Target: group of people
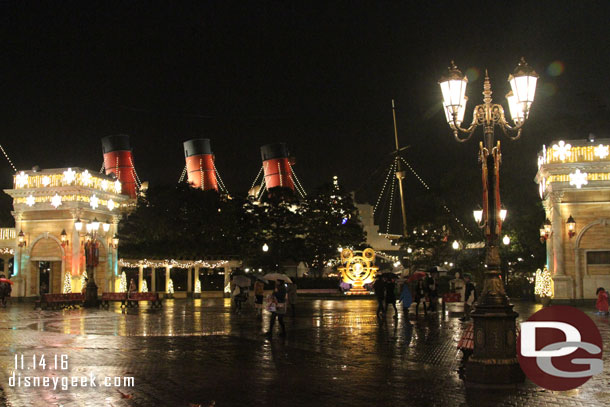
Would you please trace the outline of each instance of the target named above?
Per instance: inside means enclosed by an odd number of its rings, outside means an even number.
[[[254,283],[253,289],[254,293],[254,304],[257,316],[262,317],[263,308],[271,313],[269,328],[265,334],[268,338],[272,336],[276,320],[279,322],[281,338],[286,335],[286,330],[284,321],[284,317],[289,311],[293,318],[296,314],[297,290],[297,285],[293,283],[287,283],[281,280],[273,281],[268,282],[272,285],[272,292],[265,297],[265,284],[262,279],[257,279]],[[232,288],[232,296],[236,313],[241,313],[243,304],[248,300],[249,294],[249,287],[241,287],[235,284]]]
[[[436,278],[428,273],[426,276],[416,280],[410,289],[408,281],[398,279],[395,275],[389,274],[385,274],[377,275],[373,287],[378,303],[376,315],[380,318],[385,318],[388,310],[391,305],[394,311],[394,318],[398,318],[398,313],[396,305],[397,300],[402,304],[404,314],[408,316],[409,312],[409,308],[414,301],[416,304],[415,310],[417,316],[419,312],[419,305],[423,302],[424,313],[428,312],[426,301],[431,303],[430,311],[436,311],[437,287]]]
[[[436,312],[438,305],[438,290],[437,273],[426,273],[420,272],[411,283],[403,279],[399,279],[394,275],[390,273],[377,275],[373,287],[378,303],[376,315],[380,318],[385,318],[390,305],[394,310],[394,318],[398,317],[396,302],[402,303],[404,315],[408,318],[410,306],[415,302],[415,310],[416,318],[419,314],[419,308],[422,303],[425,316],[428,311]],[[476,299],[476,290],[469,274],[465,274],[463,279],[459,273],[456,273],[456,277],[452,282],[452,291],[460,293],[460,297],[464,304],[464,315],[460,320],[465,321],[470,318],[470,314],[473,304]]]

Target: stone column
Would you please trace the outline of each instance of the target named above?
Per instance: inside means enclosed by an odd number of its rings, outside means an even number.
[[[142,292],[142,285],[144,280],[143,276],[143,272],[144,266],[142,265],[139,266],[138,277],[138,292]]]
[[[199,266],[195,266],[193,271],[194,273],[194,283],[196,284],[199,280],[200,268]]]
[[[551,197],[552,203],[552,226],[553,254],[554,276],[565,276],[564,254],[563,252],[564,246],[563,237],[564,227],[560,209],[561,195],[557,195],[553,194]]]
[[[152,292],[156,292],[156,269],[155,267],[151,267],[151,286],[150,291]]]
[[[3,257],[3,273],[8,279],[9,273],[9,262],[10,258],[5,256],[6,257]]]
[[[193,280],[192,276],[194,269],[195,268],[189,268],[187,271],[187,293],[189,293],[193,291],[192,286]]]
[[[165,267],[166,271],[165,286],[165,293],[169,292],[168,291],[169,286],[170,274],[171,266],[167,266]]]
[[[578,247],[574,249],[575,265],[575,292],[574,294],[576,299],[583,299],[583,275],[581,267],[581,251]]]

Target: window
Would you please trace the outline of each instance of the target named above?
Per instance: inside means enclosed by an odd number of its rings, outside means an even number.
[[[587,252],[587,264],[592,265],[610,265],[610,251],[591,251]]]

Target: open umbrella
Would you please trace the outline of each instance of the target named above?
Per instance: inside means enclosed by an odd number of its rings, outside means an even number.
[[[11,285],[12,285],[15,283],[9,279],[4,278],[0,278],[0,284],[1,282],[8,283]]]
[[[287,283],[292,283],[292,281],[289,277],[284,274],[278,273],[270,273],[265,275],[264,274],[263,278],[268,281],[275,281],[279,280],[283,281]]]
[[[407,280],[407,282],[410,282],[424,278],[426,275],[426,273],[424,272],[419,271],[412,274]]]
[[[232,281],[238,286],[243,287],[249,287],[251,283],[251,282],[250,278],[244,275],[236,275],[238,276],[234,276]]]

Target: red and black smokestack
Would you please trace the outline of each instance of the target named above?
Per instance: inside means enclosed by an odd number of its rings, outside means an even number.
[[[188,181],[194,188],[198,188],[204,190],[214,190],[218,191],[218,187],[214,163],[214,156],[211,150],[210,139],[193,139],[183,142],[187,169]]]
[[[137,192],[135,170],[133,164],[133,158],[128,135],[113,135],[102,138],[102,144],[104,159],[104,164],[106,175],[114,173],[122,185],[122,193],[128,195],[134,200],[137,196]]]
[[[288,188],[294,191],[295,189],[290,163],[289,153],[285,143],[275,143],[262,146],[261,150],[266,188],[269,190],[278,187]]]

